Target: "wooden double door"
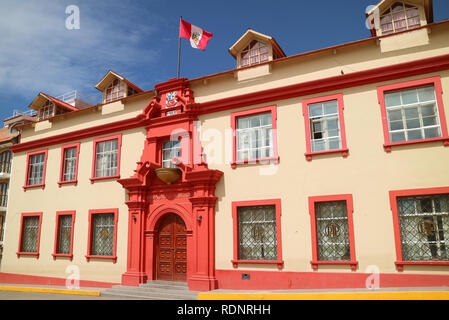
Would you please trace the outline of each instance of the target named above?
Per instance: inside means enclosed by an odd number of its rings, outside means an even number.
[[[186,226],[182,219],[177,214],[170,213],[161,218],[162,220],[159,225],[156,244],[156,279],[160,280],[179,281],[186,281],[187,276],[187,247]]]

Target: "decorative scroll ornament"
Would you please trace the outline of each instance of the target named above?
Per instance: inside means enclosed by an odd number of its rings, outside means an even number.
[[[262,227],[260,226],[254,226],[252,230],[252,235],[254,240],[259,241],[263,238],[264,231]]]
[[[435,232],[435,226],[433,222],[429,220],[424,219],[419,222],[418,227],[419,232],[424,236],[430,236],[434,234]]]
[[[333,223],[326,225],[326,233],[329,238],[335,238],[339,235],[340,231],[340,229],[338,225],[334,223]]]
[[[64,230],[63,237],[66,241],[69,237],[69,233],[68,230]]]
[[[108,236],[108,230],[106,229],[102,229],[101,235],[102,239],[106,239]]]

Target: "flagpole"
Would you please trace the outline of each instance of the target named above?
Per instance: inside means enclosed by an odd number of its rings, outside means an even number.
[[[180,62],[181,46],[181,38],[179,34],[178,54],[178,60],[177,75],[178,80],[180,76]],[[182,16],[180,16],[180,23],[181,25],[182,17]]]

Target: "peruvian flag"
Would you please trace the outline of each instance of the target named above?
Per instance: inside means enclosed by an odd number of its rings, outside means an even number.
[[[180,38],[184,38],[189,39],[192,47],[198,49],[200,49],[204,51],[210,38],[212,38],[213,34],[204,30],[185,21],[181,19],[180,24],[180,35],[179,33]]]

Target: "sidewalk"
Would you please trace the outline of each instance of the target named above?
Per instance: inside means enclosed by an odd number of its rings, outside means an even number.
[[[79,289],[69,289],[65,287],[61,286],[38,285],[20,284],[0,284],[0,291],[9,291],[24,292],[45,293],[66,294],[88,296],[101,296],[101,288],[88,288],[84,287]]]

